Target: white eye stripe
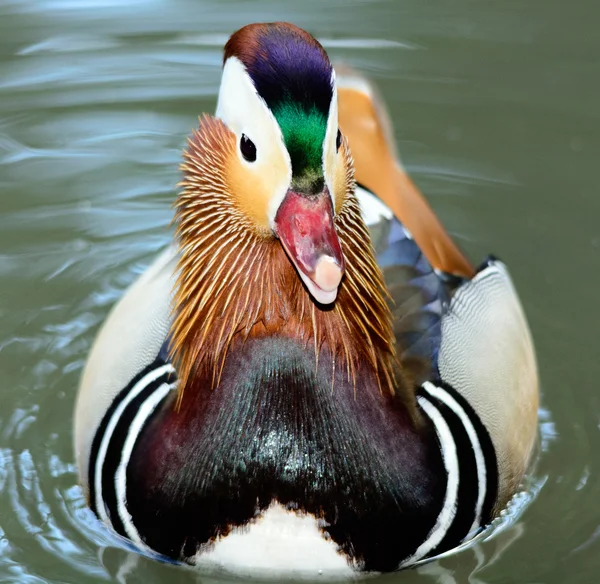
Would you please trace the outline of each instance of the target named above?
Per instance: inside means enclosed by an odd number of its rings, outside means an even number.
[[[335,181],[337,165],[341,163],[339,157],[337,156],[338,152],[336,145],[339,128],[338,123],[338,103],[337,90],[335,80],[335,72],[332,72],[332,79],[333,93],[327,123],[327,127],[326,134],[323,145],[323,167],[325,180],[332,200],[334,211],[336,207],[335,202]]]
[[[283,160],[288,174],[274,179],[273,193],[269,201],[267,213],[271,225],[278,208],[283,200],[291,182],[292,172],[291,160],[286,148],[281,130],[273,114],[257,91],[244,66],[238,58],[231,57],[226,61],[223,71],[216,112],[216,117],[222,120],[236,135],[238,143],[237,148],[238,157],[246,167],[254,169],[258,172],[261,165],[268,166],[273,159]],[[244,157],[239,144],[244,133],[256,147],[256,161],[250,162]]]

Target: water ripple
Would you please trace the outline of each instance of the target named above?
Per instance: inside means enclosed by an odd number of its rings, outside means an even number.
[[[201,112],[213,111],[221,64],[221,48],[229,33],[248,20],[273,20],[274,2],[122,0],[0,0],[0,183],[3,207],[0,216],[0,272],[2,278],[0,366],[3,376],[0,427],[0,581],[25,583],[72,582],[196,582],[201,579],[192,570],[161,564],[132,552],[125,541],[107,531],[90,511],[78,482],[72,447],[71,421],[77,383],[92,340],[111,306],[168,241],[182,145]],[[553,311],[543,302],[550,292],[526,272],[538,270],[546,277],[554,277],[555,255],[568,248],[560,234],[571,206],[530,210],[536,221],[551,215],[551,239],[531,222],[520,229],[513,216],[523,214],[517,202],[540,170],[540,147],[526,152],[533,167],[513,173],[514,160],[475,156],[480,144],[468,142],[471,117],[492,104],[522,108],[522,125],[507,126],[508,144],[526,140],[525,123],[545,110],[538,104],[546,94],[553,100],[544,106],[551,115],[569,109],[555,107],[562,84],[549,91],[541,76],[510,76],[520,66],[503,52],[514,41],[525,44],[541,26],[545,11],[539,10],[534,19],[512,14],[506,4],[469,3],[469,17],[462,22],[457,8],[438,4],[333,0],[329,2],[277,3],[277,15],[313,28],[331,52],[380,79],[393,111],[407,165],[458,236],[479,254],[487,241],[472,225],[486,233],[500,224],[504,248],[514,244],[516,257],[541,245],[550,259],[539,258],[534,266],[522,259],[523,282],[539,286],[528,295],[548,387],[560,379],[561,424],[544,408],[540,412],[542,458],[534,476],[498,523],[461,553],[403,574],[383,576],[379,582],[460,584],[511,581],[518,566],[520,581],[543,581],[541,557],[554,566],[547,549],[565,549],[578,558],[597,549],[600,529],[595,509],[599,484],[595,453],[598,420],[575,414],[571,401],[582,398],[571,389],[569,372],[576,357],[580,330],[555,314],[576,303],[568,294]],[[559,158],[567,170],[577,160],[566,156],[594,156],[594,135],[565,117],[569,137]],[[489,204],[510,195],[515,210],[480,215],[468,210],[476,203]],[[566,523],[552,533],[548,517],[556,512]],[[576,88],[579,98],[596,104],[596,95]],[[557,453],[563,465],[550,466],[547,455]],[[492,111],[480,131],[495,129]],[[443,106],[443,126],[431,117]],[[570,246],[568,254],[579,256],[583,247]],[[544,136],[544,147],[556,129],[552,125]],[[558,71],[570,79],[569,62]],[[447,104],[467,106],[462,115]],[[477,58],[486,53],[492,66]],[[204,583],[227,580],[201,577]],[[554,68],[543,73],[552,81]],[[420,131],[410,131],[413,119]]]

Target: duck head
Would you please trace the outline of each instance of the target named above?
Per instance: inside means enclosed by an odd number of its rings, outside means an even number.
[[[341,208],[349,187],[350,157],[338,127],[337,97],[334,71],[323,48],[310,34],[289,23],[251,24],[236,32],[226,44],[222,79],[216,115],[235,136],[237,157],[228,168],[232,196],[241,210],[266,237],[273,236],[278,238],[309,292],[318,303],[327,305],[335,301],[344,270],[344,258],[334,224],[335,213]]]
[[[182,388],[190,375],[212,375],[213,386],[218,385],[226,357],[235,341],[266,335],[286,336],[306,345],[313,343],[316,361],[323,350],[328,350],[333,362],[353,377],[361,363],[367,363],[393,392],[394,338],[384,284],[354,192],[354,168],[347,141],[339,131],[335,74],[324,49],[311,35],[289,23],[252,24],[236,32],[226,44],[222,79],[215,117],[203,116],[184,153],[184,190],[176,200],[176,233],[180,250],[174,300],[174,317],[170,338]]]

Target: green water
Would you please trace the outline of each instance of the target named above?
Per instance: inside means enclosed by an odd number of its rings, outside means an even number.
[[[492,251],[508,262],[529,317],[538,351],[543,393],[542,427],[545,445],[538,473],[544,487],[519,520],[491,540],[455,556],[414,571],[383,577],[381,582],[594,584],[600,580],[600,413],[599,368],[600,200],[597,171],[600,158],[600,4],[591,1],[523,0],[305,0],[301,2],[196,0],[0,0],[0,442],[0,581],[33,583],[144,582],[215,582],[186,569],[159,564],[127,551],[97,524],[86,507],[76,482],[71,441],[71,417],[78,378],[96,329],[123,290],[167,241],[180,150],[199,113],[213,110],[220,72],[221,46],[232,30],[250,21],[285,19],[304,27],[322,39],[330,54],[372,74],[389,104],[403,161],[452,233],[475,261]]]

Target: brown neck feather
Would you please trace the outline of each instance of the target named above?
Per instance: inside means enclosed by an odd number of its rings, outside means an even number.
[[[221,121],[206,116],[190,139],[182,167],[184,172],[183,191],[176,203],[176,233],[180,246],[177,280],[174,299],[174,319],[171,331],[171,347],[180,378],[180,400],[188,383],[195,377],[212,380],[212,386],[217,388],[229,349],[234,343],[251,337],[277,335],[297,339],[307,346],[313,346],[317,361],[322,351],[329,351],[336,365],[344,368],[356,388],[356,373],[360,364],[367,363],[379,384],[380,390],[393,393],[404,385],[398,369],[392,325],[382,274],[375,261],[368,231],[364,223],[354,194],[353,167],[347,144],[342,145],[348,163],[346,199],[335,220],[346,262],[346,271],[334,308],[324,310],[315,305],[277,239],[258,232],[236,205],[230,194],[226,170],[229,157],[236,156],[236,138]],[[402,391],[408,398],[408,406],[414,399],[410,392]]]

